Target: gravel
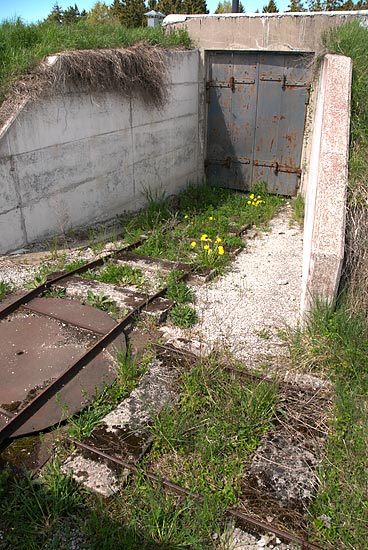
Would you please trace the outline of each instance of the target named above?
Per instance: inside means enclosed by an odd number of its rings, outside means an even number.
[[[229,351],[247,366],[275,369],[287,352],[280,333],[286,326],[296,326],[299,320],[302,270],[302,250],[303,242],[302,231],[298,226],[291,224],[291,208],[288,203],[271,222],[269,231],[257,235],[237,257],[225,275],[204,286],[195,288],[196,299],[195,308],[200,319],[199,324],[189,331],[178,330],[171,327],[164,327],[166,339],[173,344],[190,347],[194,352],[205,354],[214,349],[221,351]]]

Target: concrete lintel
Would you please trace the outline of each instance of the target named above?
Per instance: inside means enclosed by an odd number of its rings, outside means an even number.
[[[307,314],[314,300],[318,298],[331,302],[335,299],[339,284],[344,253],[346,209],[346,198],[348,173],[350,115],[350,106],[352,63],[351,59],[340,55],[327,54],[324,58],[322,65],[317,102],[315,112],[310,159],[308,168],[305,221],[301,311],[303,317]]]

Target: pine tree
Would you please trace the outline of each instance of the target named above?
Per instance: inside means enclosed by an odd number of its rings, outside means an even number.
[[[208,12],[206,2],[206,0],[183,0],[182,9],[182,13],[191,14],[207,14]]]
[[[58,4],[58,2],[56,2],[53,7],[51,12],[48,16],[45,21],[58,24],[62,24],[63,20],[63,12],[61,8]]]
[[[66,9],[64,11],[62,20],[63,24],[73,24],[79,21],[81,16],[80,12],[76,3],[74,6],[70,6]]]
[[[88,23],[93,24],[110,23],[118,20],[114,16],[111,10],[106,3],[98,1],[91,9],[88,13],[86,19]]]
[[[268,5],[265,5],[262,10],[263,13],[275,13],[279,12],[279,11],[276,4],[274,0],[269,0],[269,1]]]
[[[288,11],[291,12],[301,12],[306,11],[304,7],[303,6],[303,1],[299,0],[290,0],[289,8]]]
[[[183,13],[183,1],[181,0],[158,0],[156,10],[166,15],[172,14],[175,13]]]
[[[140,27],[145,23],[144,19],[144,15],[146,8],[144,0],[123,0],[122,4],[121,13],[119,19],[122,25],[129,27]]]

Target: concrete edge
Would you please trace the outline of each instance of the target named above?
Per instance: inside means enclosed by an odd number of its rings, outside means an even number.
[[[251,12],[241,13],[229,13],[217,14],[213,13],[209,14],[193,14],[189,15],[185,14],[170,14],[165,17],[162,24],[163,27],[178,23],[181,23],[195,19],[207,19],[216,18],[220,19],[225,18],[259,18],[266,19],[264,18],[305,17],[331,17],[329,18],[344,16],[351,16],[355,17],[360,16],[367,20],[368,16],[367,10],[358,10],[356,11],[331,11],[309,12],[288,12],[266,13],[255,13]]]
[[[308,169],[305,220],[301,308],[301,317],[305,318],[317,298],[333,303],[338,291],[344,254],[349,151],[352,60],[344,56],[328,54],[323,59],[314,123]]]

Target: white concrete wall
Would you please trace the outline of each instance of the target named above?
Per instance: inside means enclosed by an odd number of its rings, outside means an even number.
[[[302,291],[301,308],[303,316],[307,314],[311,306],[317,298],[332,302],[336,296],[339,284],[344,255],[345,235],[346,201],[348,174],[351,86],[352,66],[351,59],[343,56],[327,54],[323,60],[312,134],[310,155],[307,169],[305,222],[303,260]]]
[[[322,38],[323,34],[330,29],[359,17],[368,21],[368,13],[366,9],[361,11],[339,12],[313,12],[261,13],[193,15],[168,15],[163,22],[163,26],[167,32],[180,28],[186,28],[195,45],[201,50],[254,50],[319,52],[323,49]]]
[[[190,181],[196,181],[200,178],[198,156],[199,131],[198,126],[199,98],[198,75],[199,51],[167,51],[167,65],[171,81],[169,101],[162,111],[148,107],[138,98],[128,99],[116,93],[72,93],[50,97],[36,103],[27,103],[0,132],[0,253],[12,251],[36,240],[86,224],[105,220],[125,211],[137,209],[144,204],[144,189],[164,191],[168,194],[176,192]]]

